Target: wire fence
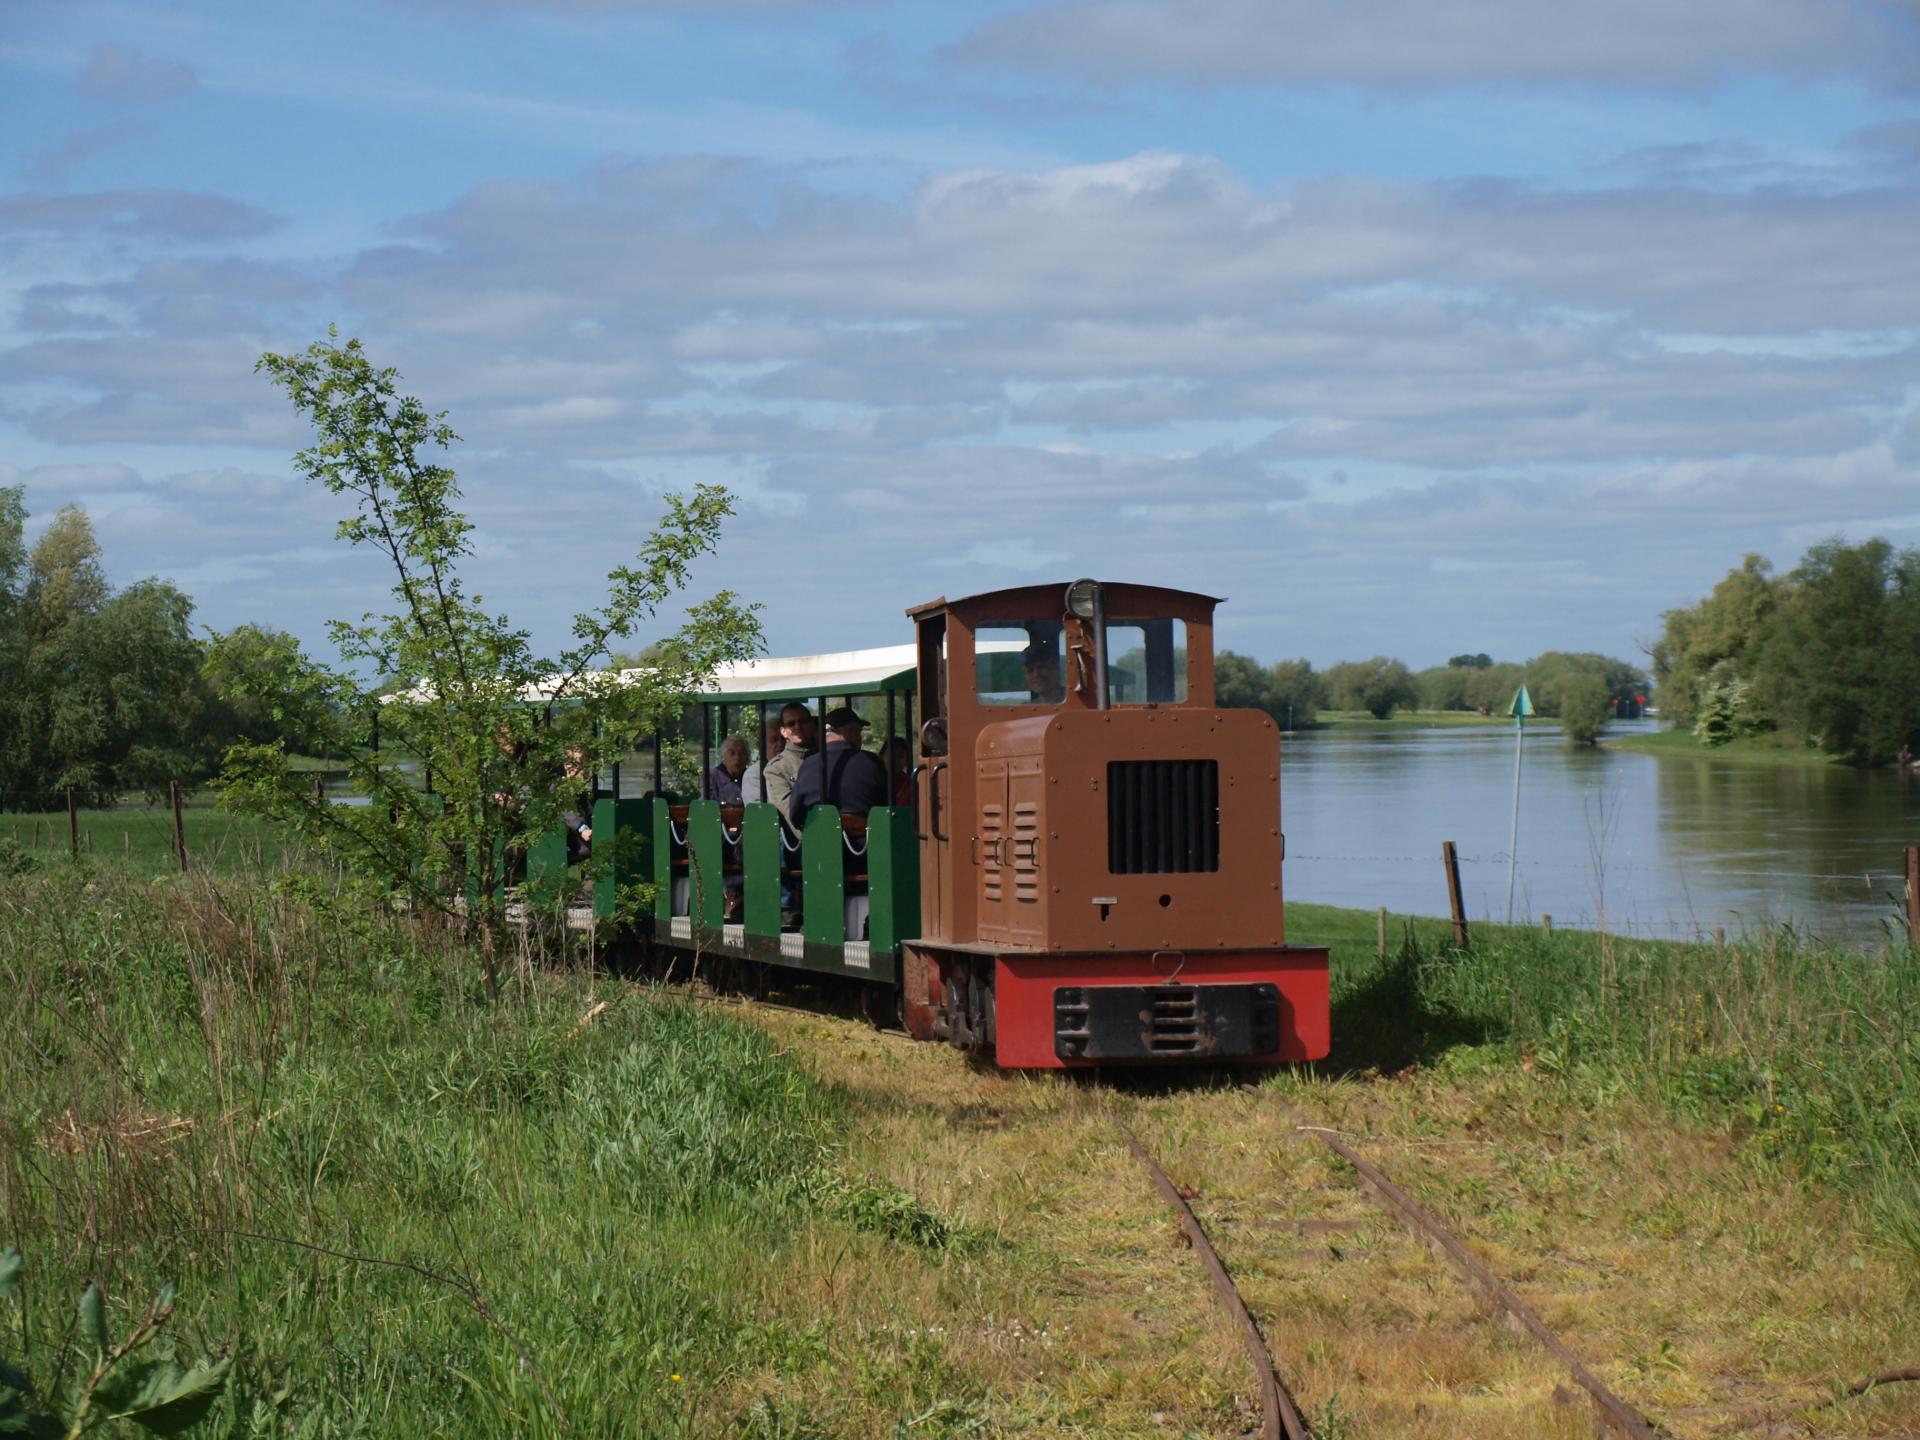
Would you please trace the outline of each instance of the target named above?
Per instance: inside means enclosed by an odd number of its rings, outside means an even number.
[[[242,867],[283,868],[299,859],[302,846],[285,828],[270,821],[234,814],[213,803],[210,797],[174,783],[159,799],[148,793],[117,797],[111,804],[82,803],[78,790],[0,790],[0,841],[38,862],[60,857],[119,861],[150,869],[187,869],[197,866],[228,870]]]

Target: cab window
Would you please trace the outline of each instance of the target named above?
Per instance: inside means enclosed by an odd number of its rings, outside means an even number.
[[[1187,658],[1185,624],[1177,619],[1109,620],[1106,633],[1110,704],[1179,704],[1187,698]]]
[[[1060,703],[1065,696],[1062,626],[1058,620],[1035,619],[996,621],[974,627],[976,695],[981,705],[1051,705]]]

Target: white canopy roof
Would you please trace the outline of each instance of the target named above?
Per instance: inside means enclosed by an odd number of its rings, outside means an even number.
[[[917,661],[915,645],[907,644],[805,656],[760,658],[719,668],[709,686],[694,697],[705,701],[752,702],[759,699],[832,697],[912,689]],[[518,698],[531,703],[549,698],[556,681],[524,685]],[[990,640],[979,642],[978,651],[984,653],[1021,650],[1024,642],[1016,640]],[[420,701],[432,693],[424,684],[408,691],[382,697],[383,701]],[[641,670],[622,670],[618,677],[639,676]]]
[[[915,646],[908,644],[808,656],[763,658],[720,668],[700,699],[752,700],[756,698],[832,696],[911,688],[916,662]]]

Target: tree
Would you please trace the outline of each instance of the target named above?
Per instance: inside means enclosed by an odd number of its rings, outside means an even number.
[[[1400,660],[1377,656],[1366,661],[1342,663],[1326,672],[1326,682],[1333,706],[1338,709],[1365,710],[1377,719],[1387,719],[1395,709],[1412,704],[1418,697],[1411,673]]]
[[[680,596],[695,560],[713,551],[733,500],[721,486],[701,485],[689,496],[667,496],[664,517],[632,562],[609,573],[606,603],[574,617],[571,643],[549,658],[534,652],[528,635],[465,589],[458,566],[472,551],[454,471],[433,459],[458,441],[445,416],[398,392],[396,370],[374,367],[359,341],[330,335],[298,354],[263,354],[258,366],[313,426],[317,442],[294,457],[296,469],[350,506],[336,533],[353,546],[371,548],[394,577],[392,610],[328,627],[342,664],[325,665],[282,643],[252,645],[221,637],[222,681],[345,762],[367,806],[332,806],[289,770],[284,744],[244,742],[229,750],[224,775],[230,805],[287,822],[360,875],[410,896],[414,903],[490,932],[503,922],[502,891],[518,841],[550,827],[589,774],[611,762],[634,738],[665,726],[719,665],[749,657],[759,646],[757,612],[726,589],[688,607],[686,623],[658,644],[650,667],[623,675],[605,668],[613,649]],[[384,700],[375,690],[381,679],[398,685]]]
[[[1662,635],[1649,650],[1661,716],[1689,729],[1698,721],[1702,682],[1711,671],[1731,660],[1729,675],[1751,677],[1757,661],[1759,646],[1783,588],[1771,575],[1771,564],[1762,556],[1750,553],[1696,606],[1665,612]]]
[[[1858,765],[1888,763],[1904,747],[1920,743],[1920,550],[1897,551],[1878,537],[1852,547],[1837,538],[1812,547],[1780,589],[1777,602],[1749,653],[1761,702],[1780,723],[1827,752]]]
[[[1475,667],[1460,666],[1450,662],[1444,666],[1430,667],[1417,673],[1414,678],[1420,707],[1427,710],[1446,711],[1463,711],[1472,708],[1467,699],[1469,681],[1478,672]]]
[[[1302,728],[1313,723],[1322,700],[1321,678],[1307,659],[1279,662],[1269,668],[1233,651],[1220,652],[1215,663],[1216,702],[1224,708],[1258,708],[1285,725]]]
[[[1558,700],[1558,710],[1564,738],[1569,745],[1592,745],[1614,713],[1614,700],[1602,676],[1591,671],[1573,673],[1561,684]]]
[[[1452,668],[1485,670],[1494,664],[1493,660],[1484,652],[1470,654],[1463,654],[1450,657],[1446,663],[1447,667]]]
[[[1314,724],[1318,711],[1325,702],[1325,681],[1306,658],[1277,662],[1271,669],[1271,692],[1273,712],[1281,721],[1295,728],[1303,728]]]
[[[1251,708],[1273,713],[1273,677],[1271,672],[1249,657],[1230,651],[1221,651],[1215,659],[1215,683],[1216,703],[1223,708]]]
[[[202,727],[209,694],[200,678],[201,650],[191,631],[192,601],[165,581],[143,580],[115,594],[105,578],[99,546],[84,510],[65,506],[29,552],[22,543],[26,514],[22,490],[0,491],[0,661],[8,682],[0,691],[0,788],[8,803],[28,807],[51,804],[55,793],[71,786],[85,804],[107,802],[121,788],[155,789],[171,778],[196,778],[211,760]]]

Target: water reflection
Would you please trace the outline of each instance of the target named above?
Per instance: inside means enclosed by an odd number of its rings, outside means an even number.
[[[1899,888],[1901,847],[1920,840],[1920,783],[1883,772],[1752,766],[1565,747],[1552,729],[1533,726],[1526,735],[1515,918],[1552,914],[1559,924],[1663,935],[1700,935],[1724,925],[1733,933],[1787,920],[1835,940],[1877,938]],[[1282,797],[1288,841],[1287,892],[1295,899],[1412,913],[1444,914],[1445,891],[1439,856],[1442,840],[1457,841],[1470,916],[1504,918],[1514,755],[1512,731],[1490,730],[1307,733],[1286,741]]]

